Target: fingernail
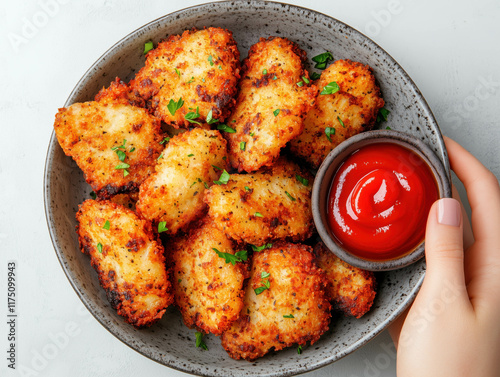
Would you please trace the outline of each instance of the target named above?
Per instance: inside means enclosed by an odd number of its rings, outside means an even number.
[[[452,198],[443,198],[438,201],[438,212],[437,210],[438,223],[445,225],[456,226],[456,227],[460,226],[461,220],[461,210],[460,203],[456,200]]]

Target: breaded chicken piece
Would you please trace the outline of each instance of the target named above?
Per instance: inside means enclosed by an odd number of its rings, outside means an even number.
[[[314,85],[297,86],[298,82],[309,82],[308,74],[303,65],[307,55],[296,44],[284,38],[271,37],[267,39],[262,39],[250,48],[248,58],[244,59],[236,106],[227,123],[231,127],[237,132],[224,134],[229,143],[229,156],[232,166],[240,171],[254,172],[263,166],[269,166],[278,158],[281,149],[289,141],[300,134],[303,128],[303,121],[308,111],[314,103],[317,89]]]
[[[120,205],[133,211],[135,211],[136,205],[136,203],[138,199],[138,192],[134,192],[132,193],[122,194],[118,194],[111,197],[108,199],[112,202]]]
[[[194,228],[188,234],[172,239],[169,245],[170,253],[169,259],[173,270],[173,280],[175,303],[179,308],[185,323],[190,328],[195,327],[205,332],[219,335],[230,327],[233,322],[238,318],[243,304],[243,282],[245,278],[245,262],[226,263],[224,258],[220,257],[216,251],[233,255],[238,251],[233,242],[228,239],[223,232],[219,231],[207,216]]]
[[[290,146],[292,153],[307,160],[313,167],[318,168],[328,153],[343,141],[350,137],[363,131],[370,130],[375,124],[379,110],[384,104],[379,88],[376,84],[372,69],[367,65],[347,60],[338,60],[323,71],[316,84],[319,89],[314,106],[307,115],[304,129],[298,137],[291,141]],[[325,87],[335,81],[340,88],[338,92],[331,94],[321,94]],[[327,127],[333,128],[329,140],[325,132]]]
[[[138,212],[146,219],[152,220],[156,223],[166,221],[167,233],[173,235],[187,227],[190,222],[203,216],[206,206],[203,200],[205,189],[211,186],[219,177],[226,166],[226,142],[218,131],[208,131],[197,128],[171,138],[158,161],[155,171],[140,187],[139,200],[136,207]]]
[[[269,241],[280,239],[284,239],[292,241],[302,241],[310,237],[313,231],[313,222],[311,208],[311,191],[313,180],[312,176],[306,171],[301,169],[295,164],[281,157],[273,166],[252,174],[232,174],[227,184],[223,185],[214,185],[206,192],[205,201],[209,206],[209,214],[218,228],[235,240],[256,245],[261,245]],[[306,181],[300,182],[301,177],[308,181],[306,186]]]
[[[99,197],[106,198],[119,193],[137,191],[140,185],[154,170],[156,159],[164,147],[158,143],[162,140],[160,121],[149,115],[145,109],[120,103],[85,102],[73,104],[67,108],[61,108],[56,115],[54,127],[57,138],[65,154],[72,157],[84,172],[86,181],[90,184]]]
[[[176,127],[186,127],[191,124],[186,117],[201,123],[205,122],[210,110],[213,118],[222,121],[228,116],[234,103],[239,75],[240,66],[238,49],[230,31],[219,28],[211,28],[186,31],[181,35],[174,35],[170,37],[148,53],[145,65],[137,74],[134,80],[130,84],[140,96],[149,101],[155,116]],[[172,106],[173,101],[180,107],[176,111]]]
[[[166,309],[173,301],[173,296],[164,261],[164,249],[152,230],[150,222],[141,219],[132,211],[107,200],[102,201],[86,200],[81,206],[76,216],[78,223],[77,231],[82,252],[90,255],[92,265],[98,274],[100,283],[105,290],[109,301],[114,309],[129,323],[138,328],[151,325],[162,317]]]
[[[330,299],[334,308],[344,313],[345,315],[360,318],[369,311],[373,303],[376,293],[376,280],[373,272],[364,270],[350,265],[340,259],[327,249],[324,243],[320,242],[314,246],[314,252],[317,257],[316,262],[319,267],[325,272],[328,280],[327,295]]]
[[[130,86],[122,81],[117,77],[116,77],[115,81],[111,82],[110,86],[107,88],[102,88],[95,97],[95,101],[102,103],[100,104],[109,103],[118,103],[140,107],[145,107],[145,101],[138,94],[134,92]]]
[[[324,291],[326,284],[324,274],[313,262],[312,250],[309,246],[287,243],[279,243],[268,249],[254,254],[250,280],[246,290],[243,309],[240,318],[222,336],[222,345],[232,358],[238,359],[242,358],[251,361],[268,353],[272,349],[279,350],[297,343],[304,346],[308,340],[312,344],[318,340],[322,334],[328,330],[330,318],[330,305]]]

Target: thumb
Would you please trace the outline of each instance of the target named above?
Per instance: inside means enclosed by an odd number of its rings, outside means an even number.
[[[465,288],[464,267],[463,232],[463,223],[460,203],[456,199],[450,198],[444,198],[435,202],[430,210],[427,222],[425,240],[425,251],[427,266],[426,279],[428,284],[433,287],[440,288],[446,283],[450,283],[457,287],[461,287]]]

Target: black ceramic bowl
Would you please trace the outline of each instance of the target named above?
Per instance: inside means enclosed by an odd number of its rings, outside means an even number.
[[[387,143],[399,145],[411,151],[420,157],[422,161],[426,163],[433,175],[436,182],[440,198],[451,197],[451,186],[449,174],[441,161],[427,144],[407,133],[391,130],[375,130],[362,133],[352,137],[342,143],[329,153],[318,170],[312,190],[312,210],[315,224],[321,238],[330,251],[343,260],[352,265],[364,269],[374,271],[387,271],[405,267],[421,259],[424,255],[424,240],[414,247],[402,253],[396,258],[385,260],[368,260],[355,255],[339,242],[328,225],[327,214],[328,197],[332,181],[337,171],[346,158],[356,151],[363,147],[379,143]]]

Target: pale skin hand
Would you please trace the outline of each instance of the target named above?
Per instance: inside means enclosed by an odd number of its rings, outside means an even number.
[[[459,210],[453,214],[457,204],[453,199],[444,199],[439,210],[439,200],[432,207],[429,214],[426,231],[426,252],[427,271],[422,287],[409,311],[400,317],[389,330],[397,349],[397,373],[399,377],[470,377],[489,377],[500,376],[500,190],[497,178],[474,157],[452,139],[445,138],[451,166],[466,188],[472,211],[472,239],[468,222]],[[438,222],[439,215],[444,218],[449,225]],[[458,220],[459,226],[452,225],[453,219]]]

